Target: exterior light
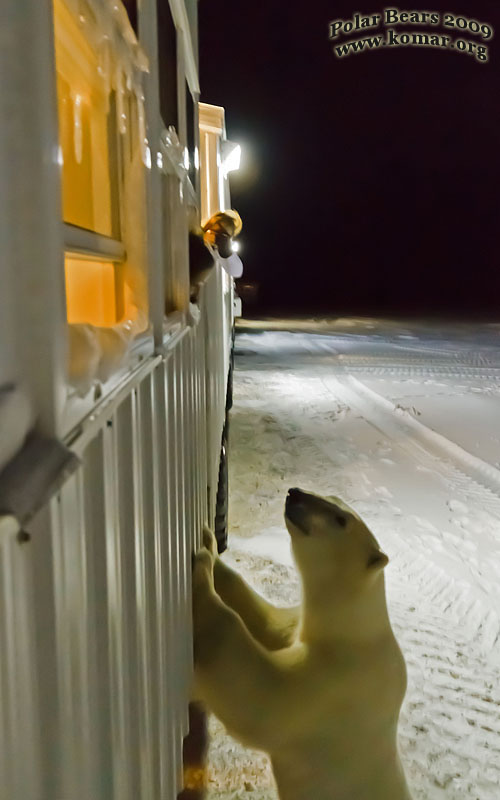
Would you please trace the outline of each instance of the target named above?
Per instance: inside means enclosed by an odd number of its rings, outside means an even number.
[[[233,241],[232,244],[232,249],[233,253],[235,253],[239,252],[240,248],[240,243],[235,241]]]
[[[238,170],[240,166],[241,154],[241,146],[234,142],[227,140],[221,141],[221,156],[222,168],[225,178],[230,171]]]

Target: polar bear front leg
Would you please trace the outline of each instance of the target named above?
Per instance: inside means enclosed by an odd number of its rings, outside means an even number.
[[[265,724],[270,710],[279,700],[283,691],[283,676],[271,653],[264,649],[250,634],[237,613],[227,606],[215,592],[213,574],[214,556],[204,547],[193,559],[193,622],[196,695],[235,735],[257,747],[269,749],[269,734]]]
[[[217,545],[214,533],[206,526],[203,531],[203,545],[214,555],[214,576],[215,590],[222,600],[239,615],[252,636],[265,647],[270,650],[277,650],[290,646],[294,640],[299,622],[299,608],[279,608],[270,603],[263,597],[251,588],[241,576],[217,556]]]

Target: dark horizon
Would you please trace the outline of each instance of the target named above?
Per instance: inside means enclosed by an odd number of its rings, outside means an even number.
[[[328,23],[334,19],[350,20],[356,10],[362,15],[383,14],[383,5],[372,4],[361,10],[356,3],[317,1],[292,8],[273,1],[232,4],[227,0],[199,1],[201,100],[225,106],[228,138],[239,141],[249,156],[248,166],[232,176],[232,202],[244,218],[241,239],[246,281],[260,282],[257,311],[272,313],[344,313],[467,316],[495,315],[500,305],[500,275],[498,256],[500,162],[497,143],[499,74],[497,36],[484,41],[478,33],[430,25],[391,25],[400,33],[417,31],[470,41],[489,48],[488,64],[465,52],[417,47],[388,48],[336,58],[328,38]],[[451,5],[438,1],[429,10],[474,19],[500,30],[500,10],[490,0],[479,0],[473,8],[462,0]],[[387,31],[382,25],[338,38],[339,43]]]

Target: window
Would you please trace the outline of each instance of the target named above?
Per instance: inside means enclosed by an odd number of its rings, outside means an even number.
[[[189,87],[186,80],[186,85],[185,89],[186,95],[186,114],[187,136],[186,144],[188,152],[189,164],[189,169],[188,174],[194,189],[197,190],[198,154],[197,145],[198,139],[196,132],[196,128],[198,121],[197,108]]]
[[[224,184],[221,167],[221,161],[220,142],[225,130],[224,115],[224,108],[203,103],[199,103],[200,152],[201,202],[201,214],[202,222],[206,222],[217,211],[225,209],[224,194]]]
[[[129,19],[131,25],[136,35],[138,34],[138,17],[137,0],[123,0],[123,4],[127,12]]]
[[[67,256],[65,262],[68,322],[72,324],[79,324],[86,323],[102,327],[114,326],[123,316],[124,312],[123,295],[123,282],[116,266],[113,262],[87,259],[80,259]]]
[[[144,106],[141,84],[141,73],[145,65],[131,25],[137,23],[137,2],[126,2],[126,8],[118,0],[112,5],[92,6],[84,0],[75,5],[67,0],[54,0],[54,15],[60,152],[65,251],[66,294],[68,323],[105,327],[123,325],[132,336],[147,328],[147,293],[145,233],[146,227],[145,212],[146,204],[144,170],[149,154],[146,138]]]
[[[177,35],[168,0],[157,0],[158,40],[159,79],[160,89],[160,114],[165,127],[174,126],[178,131],[178,102],[177,79]]]
[[[61,156],[63,164],[62,177],[63,217],[65,222],[112,236],[111,187],[109,161],[109,143],[108,116],[109,94],[101,77],[97,55],[85,39],[83,27],[80,27],[62,0],[56,0],[55,26],[59,129]]]

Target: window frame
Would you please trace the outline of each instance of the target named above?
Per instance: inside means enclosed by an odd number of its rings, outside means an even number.
[[[123,263],[126,258],[126,252],[124,244],[121,240],[106,236],[97,232],[80,227],[63,221],[63,242],[65,255],[71,255],[75,257],[83,257],[100,259],[117,263]]]

